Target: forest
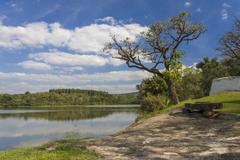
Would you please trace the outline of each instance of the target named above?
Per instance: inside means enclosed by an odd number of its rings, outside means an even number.
[[[47,92],[32,93],[28,92],[27,92],[23,94],[1,94],[0,97],[0,106],[2,107],[6,107],[29,106],[53,106],[57,107],[58,105],[62,106],[83,105],[99,105],[128,104],[135,104],[139,103],[137,100],[137,93],[121,94],[109,94],[108,92],[91,90],[71,89],[52,89]]]

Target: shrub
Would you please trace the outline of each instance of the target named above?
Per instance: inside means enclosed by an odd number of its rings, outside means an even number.
[[[141,102],[141,110],[145,112],[154,112],[152,111],[162,109],[164,108],[164,104],[162,102],[162,98],[161,96],[147,95],[146,98],[145,96]]]

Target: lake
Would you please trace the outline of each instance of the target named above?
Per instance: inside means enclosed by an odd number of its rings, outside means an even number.
[[[127,127],[133,123],[137,117],[137,108],[129,106],[130,107],[104,107],[83,107],[78,109],[44,110],[0,110],[0,150],[4,150],[13,148],[29,146],[36,146],[51,140],[66,138],[94,137],[104,136],[113,134]]]

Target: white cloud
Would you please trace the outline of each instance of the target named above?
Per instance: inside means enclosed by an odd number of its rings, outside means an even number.
[[[3,21],[8,17],[4,15],[0,15],[0,26],[3,22]]]
[[[14,3],[13,2],[10,6],[14,8],[14,7],[18,6]]]
[[[36,61],[27,60],[29,61],[24,61],[17,64],[17,65],[22,67],[26,69],[43,70],[50,70],[51,68],[51,66],[47,64],[39,62],[34,62]]]
[[[53,51],[43,52],[33,53],[29,54],[28,59],[31,61],[47,64],[54,66],[55,69],[57,69],[61,66],[63,67],[59,69],[61,69],[71,71],[78,70],[82,70],[83,68],[81,67],[90,66],[100,66],[109,65],[118,66],[124,63],[123,61],[113,58],[109,56],[103,55],[92,55],[86,54],[88,55],[83,55],[65,52],[58,51],[56,50],[51,50]]]
[[[196,11],[196,12],[200,12],[198,13],[202,12],[202,9],[201,8],[197,8]]]
[[[96,55],[86,55],[72,54],[64,52],[56,51],[52,51],[54,52],[46,52],[34,53],[29,55],[29,58],[34,60],[54,65],[73,66],[103,66],[107,64],[108,64],[109,60],[106,58]]]
[[[79,66],[75,66],[73,67],[67,67],[61,68],[63,71],[63,73],[70,72],[78,71],[82,71],[83,69],[84,68]]]
[[[74,50],[78,50],[82,52],[101,52],[103,48],[106,43],[111,41],[111,39],[110,35],[117,35],[121,38],[129,37],[131,40],[135,40],[137,35],[141,32],[147,29],[144,27],[138,24],[114,25],[116,26],[105,24],[91,24],[91,25],[80,28],[76,28],[74,31],[74,36],[72,36],[68,43],[69,48],[73,49]]]
[[[126,92],[135,91],[136,84],[138,84],[142,79],[147,78],[151,76],[149,73],[141,71],[114,71],[110,72],[99,73],[85,74],[62,75],[52,74],[36,74],[18,73],[12,72],[14,73],[8,73],[0,72],[0,88],[1,92],[20,93],[27,91],[35,92],[38,91],[45,91],[52,88],[73,88],[92,89],[103,90],[108,91],[112,93],[119,93]]]
[[[222,20],[227,20],[229,16],[228,13],[229,12],[225,9],[224,8],[221,12]]]
[[[185,2],[184,5],[186,7],[190,7],[191,5],[191,3],[189,2]]]
[[[232,6],[230,4],[224,3],[222,5],[221,16],[222,20],[227,20],[229,17],[229,10]]]
[[[147,27],[134,23],[130,23],[126,24],[118,22],[115,23],[112,17],[104,18],[103,17],[101,25],[96,23],[85,26],[77,27],[73,29],[68,29],[63,27],[58,23],[53,23],[49,24],[45,22],[40,22],[30,23],[18,26],[11,26],[0,24],[0,48],[9,49],[26,49],[35,51],[38,47],[55,48],[55,50],[39,52],[29,54],[28,59],[17,64],[17,65],[27,69],[47,70],[51,69],[51,73],[47,74],[19,73],[8,73],[0,72],[0,91],[14,93],[24,92],[28,90],[32,92],[47,90],[51,88],[73,88],[94,89],[105,90],[111,92],[127,92],[135,90],[135,85],[141,81],[142,79],[151,76],[148,73],[140,71],[115,71],[103,73],[82,74],[78,74],[74,71],[79,71],[84,72],[82,67],[91,66],[118,65],[124,63],[119,60],[113,59],[103,54],[100,54],[106,43],[111,41],[110,35],[118,35],[120,39],[128,37],[132,40],[136,40],[137,36],[143,31],[147,30]],[[65,51],[66,52],[59,51],[60,49]],[[56,68],[58,71],[54,72]]]
[[[224,3],[222,5],[223,8],[231,8],[232,6],[230,4]]]
[[[44,22],[34,22],[36,23],[31,23],[21,26],[8,26],[1,24],[0,27],[0,48],[15,48],[40,47],[45,46],[64,47],[68,49],[73,50],[80,52],[101,52],[103,48],[106,43],[111,41],[110,35],[117,35],[121,38],[129,37],[131,40],[135,40],[139,33],[146,30],[148,28],[135,23],[127,24],[91,24],[86,26],[78,27],[72,29],[68,29],[64,28],[58,23],[53,23],[49,24]],[[110,20],[112,18],[106,18]]]
[[[109,16],[106,17],[102,18],[100,18],[95,20],[96,23],[108,23],[113,25],[118,23],[113,17]]]
[[[22,8],[16,3],[10,1],[6,3],[7,5],[11,7],[14,11],[21,12],[23,11],[23,8]]]
[[[0,80],[7,80],[9,79],[23,81],[33,81],[39,83],[45,83],[49,84],[54,83],[68,84],[75,83],[80,83],[99,82],[103,83],[108,82],[120,82],[118,81],[125,82],[137,80],[148,77],[150,74],[146,72],[140,71],[112,71],[110,72],[99,73],[85,74],[79,74],[67,75],[47,74],[36,74],[18,73],[12,72],[14,73],[8,73],[0,72]]]

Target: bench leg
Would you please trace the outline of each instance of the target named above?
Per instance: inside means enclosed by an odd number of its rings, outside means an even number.
[[[183,108],[182,111],[183,114],[187,114],[192,113],[191,110],[187,109],[188,108]]]
[[[214,118],[218,116],[220,114],[218,112],[212,111],[204,111],[203,114],[204,117],[210,118]]]

